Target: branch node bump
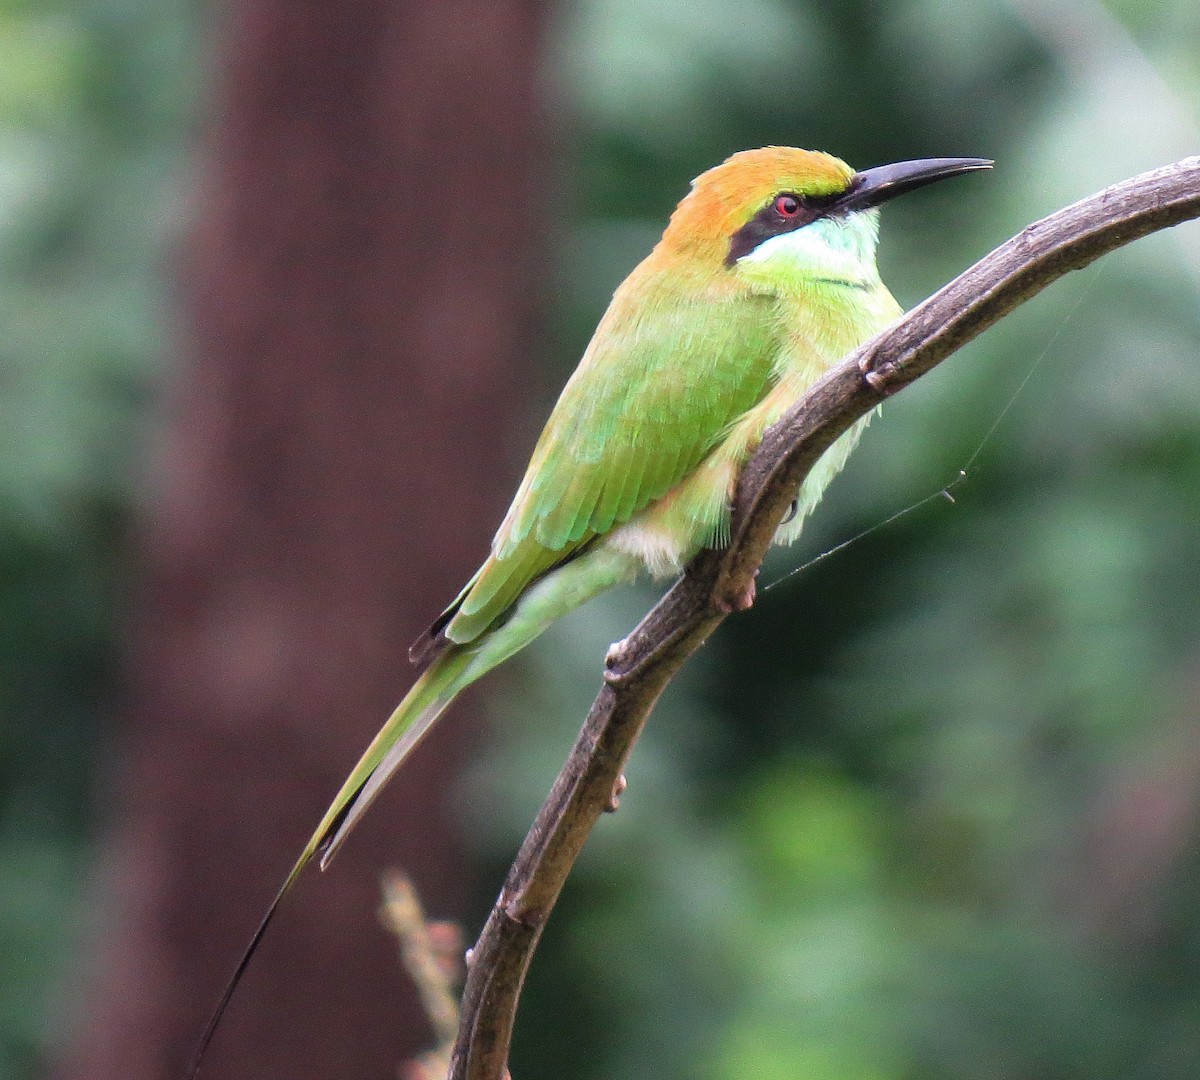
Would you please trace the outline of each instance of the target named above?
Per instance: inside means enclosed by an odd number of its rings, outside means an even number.
[[[628,666],[631,651],[627,639],[611,644],[605,656],[604,664],[603,679],[607,685],[616,688],[623,684],[630,676],[631,670]]]
[[[623,773],[616,778],[609,800],[603,809],[607,813],[614,813],[619,809],[620,803],[620,798],[627,788],[627,779]]]
[[[899,388],[894,388],[889,385],[890,377],[894,371],[894,366],[885,363],[878,368],[872,366],[870,354],[859,360],[859,368],[863,379],[867,386],[881,398],[887,398]]]
[[[505,917],[512,923],[528,930],[538,930],[546,921],[549,914],[547,910],[539,907],[522,907],[517,898],[506,903],[503,909]]]

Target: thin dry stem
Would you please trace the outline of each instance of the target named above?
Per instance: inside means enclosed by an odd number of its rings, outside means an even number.
[[[455,962],[448,962],[447,936],[459,940],[460,935],[447,933],[446,924],[427,921],[414,886],[406,876],[395,871],[385,875],[383,883],[384,901],[380,911],[381,922],[397,938],[403,963],[418,991],[425,1012],[434,1030],[438,1047],[403,1067],[406,1080],[442,1080],[446,1077],[449,1058],[459,1024],[459,1009],[455,990],[459,980]]]

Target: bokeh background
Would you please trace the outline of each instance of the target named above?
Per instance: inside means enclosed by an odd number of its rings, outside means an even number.
[[[1192,0],[904,0],[592,0],[547,4],[249,0],[217,7],[179,0],[0,1],[0,1077],[175,1077],[244,940],[334,787],[408,677],[402,648],[474,568],[538,429],[615,285],[651,245],[690,178],[736,149],[773,142],[824,148],[862,166],[921,156],[991,155],[998,169],[888,204],[880,253],[884,277],[907,307],[1028,222],[1097,188],[1200,147],[1200,11]],[[729,621],[671,688],[636,751],[621,811],[598,827],[550,925],[523,1004],[512,1064],[516,1079],[939,1080],[1194,1078],[1200,1066],[1200,234],[1190,226],[1144,240],[1055,286],[885,408],[797,547],[771,557],[764,584],[966,476],[956,487],[762,594],[752,613]],[[296,893],[213,1048],[210,1077],[384,1077],[429,1040],[373,908],[383,867],[404,863],[436,914],[458,917],[472,936],[594,693],[603,650],[643,614],[656,592],[634,588],[577,612],[459,709],[331,871]]]

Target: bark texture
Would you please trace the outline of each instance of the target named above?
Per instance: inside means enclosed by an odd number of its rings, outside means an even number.
[[[481,558],[511,482],[503,444],[518,400],[527,341],[536,146],[535,69],[544,5],[516,0],[250,0],[226,9],[211,129],[204,143],[184,267],[183,358],[169,399],[140,541],[140,591],[131,633],[129,699],[95,904],[102,921],[74,1048],[58,1071],[63,1080],[154,1080],[178,1076],[246,938],[340,781],[411,679],[405,649]],[[326,875],[311,874],[287,903],[237,996],[204,1066],[207,1080],[309,1077],[384,1078],[432,1039],[377,915],[381,871],[401,864],[435,916],[461,914],[464,873],[449,797],[469,721],[462,708],[421,751]]]

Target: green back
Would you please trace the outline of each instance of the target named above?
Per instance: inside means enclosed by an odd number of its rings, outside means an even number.
[[[493,544],[493,553],[457,600],[458,611],[447,627],[447,637],[456,642],[471,641],[500,617],[532,581],[659,498],[697,467],[728,426],[767,392],[777,349],[773,299],[740,291],[714,299],[668,271],[645,272],[646,263],[618,291],[580,365],[564,389],[539,440],[524,479]]]

